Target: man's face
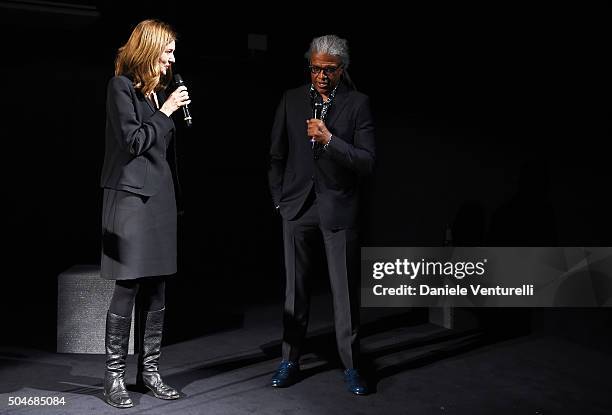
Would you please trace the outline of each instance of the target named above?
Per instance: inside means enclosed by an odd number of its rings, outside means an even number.
[[[317,91],[323,96],[327,97],[331,91],[335,88],[341,78],[343,71],[340,58],[339,57],[323,53],[313,53],[310,58],[311,81]]]

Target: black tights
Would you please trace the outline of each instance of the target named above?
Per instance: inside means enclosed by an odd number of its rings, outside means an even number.
[[[109,309],[110,312],[117,315],[127,317],[131,316],[136,298],[140,307],[145,311],[155,311],[163,309],[165,305],[165,281],[164,277],[158,276],[156,277],[148,277],[131,280],[117,280],[115,286]]]

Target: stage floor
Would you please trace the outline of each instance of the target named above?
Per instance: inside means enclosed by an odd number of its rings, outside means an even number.
[[[269,386],[269,381],[279,361],[281,313],[279,306],[259,306],[246,310],[243,327],[163,347],[159,367],[167,383],[180,390],[183,399],[166,402],[132,390],[131,395],[136,407],[126,410],[113,409],[102,401],[103,355],[59,354],[32,349],[0,348],[0,413],[72,414],[133,413],[160,414],[385,414],[612,414],[611,383],[612,355],[552,336],[523,336],[496,342],[485,341],[477,332],[451,332],[430,324],[406,325],[407,319],[389,314],[389,309],[364,321],[363,354],[373,393],[368,396],[354,396],[345,390],[340,367],[334,354],[332,327],[329,318],[330,306],[327,298],[316,298],[311,319],[309,348],[302,360],[305,378],[291,388],[277,390]],[[43,406],[9,405],[9,397],[63,397],[64,404]],[[131,390],[135,380],[135,356],[129,356],[127,378]]]

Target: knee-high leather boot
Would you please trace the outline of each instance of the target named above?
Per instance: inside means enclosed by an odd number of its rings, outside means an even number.
[[[151,390],[156,398],[167,400],[176,399],[181,396],[175,389],[165,384],[162,380],[158,370],[158,363],[161,352],[161,347],[165,308],[157,311],[142,312],[140,346],[138,362],[137,385],[141,387],[145,387]]]
[[[131,317],[125,317],[114,314],[109,311],[107,314],[106,325],[105,343],[106,355],[106,368],[104,382],[104,399],[108,404],[118,408],[126,408],[133,407],[133,403],[126,389],[124,378],[128,348],[131,323]]]

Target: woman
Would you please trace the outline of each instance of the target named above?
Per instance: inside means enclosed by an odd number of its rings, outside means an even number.
[[[175,60],[174,54],[176,34],[170,26],[158,20],[144,20],[136,26],[125,45],[119,49],[115,62],[115,76],[108,82],[105,155],[100,184],[104,189],[102,216],[102,248],[101,271],[102,278],[117,280],[106,319],[106,367],[104,383],[104,397],[106,402],[115,407],[126,408],[134,406],[126,390],[124,378],[132,312],[137,294],[138,298],[140,323],[136,341],[139,349],[137,383],[150,389],[158,399],[176,399],[180,396],[177,391],[163,382],[158,371],[165,307],[165,277],[176,272],[176,243],[177,213],[172,173],[165,154],[174,137],[175,127],[170,115],[190,101],[186,88],[182,85],[165,99],[164,90],[171,78],[171,67]]]

